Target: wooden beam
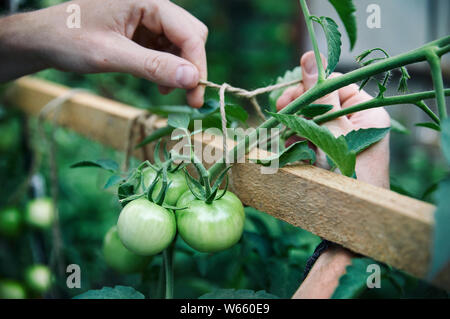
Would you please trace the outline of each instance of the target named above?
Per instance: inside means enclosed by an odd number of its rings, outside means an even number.
[[[284,221],[307,230],[317,235],[342,245],[353,251],[373,258],[419,277],[424,277],[429,266],[434,206],[430,204],[411,198],[309,165],[290,166],[281,169],[274,175],[265,175],[260,173],[260,166],[252,163],[234,164],[232,171],[233,189],[243,202]],[[92,139],[119,150],[124,150],[127,142],[127,131],[131,120],[144,111],[88,93],[78,93],[64,105],[58,123]],[[30,114],[38,114],[42,107],[51,100],[66,93],[69,89],[63,86],[34,78],[26,77],[17,80],[8,96],[8,101]],[[212,145],[217,151],[222,152],[221,139],[203,134],[197,134],[193,138]],[[448,268],[441,273],[436,282],[440,286],[450,288],[450,272]],[[164,118],[156,121],[155,127],[166,126]]]

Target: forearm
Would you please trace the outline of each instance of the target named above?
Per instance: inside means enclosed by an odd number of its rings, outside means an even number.
[[[329,248],[319,256],[310,272],[301,285],[295,293],[292,298],[297,299],[326,299],[331,297],[335,289],[338,285],[339,279],[345,272],[347,266],[351,264],[351,260],[355,255],[350,251],[340,246],[336,246]]]
[[[39,25],[39,11],[34,12],[23,13],[0,18],[0,82],[4,82],[15,79],[21,76],[39,71],[49,67],[45,62],[42,50],[39,46],[39,41],[41,41],[42,35],[45,31]]]

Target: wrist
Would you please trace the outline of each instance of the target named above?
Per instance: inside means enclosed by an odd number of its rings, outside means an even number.
[[[0,62],[8,61],[8,63],[2,63],[2,71],[0,74],[0,81],[12,79],[50,67],[50,65],[46,62],[42,48],[46,42],[42,37],[46,32],[39,27],[39,11],[17,14],[0,19]]]

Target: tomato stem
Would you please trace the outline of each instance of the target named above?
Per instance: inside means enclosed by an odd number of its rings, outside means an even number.
[[[443,79],[442,76],[442,72],[440,64],[441,60],[437,53],[438,47],[434,47],[428,51],[426,56],[430,67],[433,83],[434,89],[436,93],[436,103],[438,108],[439,114],[440,119],[443,120],[447,117],[447,113],[446,106]]]
[[[309,12],[309,10],[305,0],[300,0],[300,3],[304,17],[308,32],[311,40],[316,61],[316,63],[318,71],[318,78],[317,83],[318,83],[322,82],[325,78],[325,73],[321,58],[320,53],[318,46],[317,40],[314,29],[312,21],[312,18]]]
[[[284,108],[277,113],[281,114],[293,114],[322,97],[334,91],[372,76],[407,65],[427,60],[427,56],[431,48],[438,48],[435,54],[442,55],[450,51],[450,35],[431,42],[430,42],[419,48],[399,55],[387,58],[383,60],[360,68],[337,77],[325,79],[323,82],[319,83],[290,103]],[[271,117],[260,125],[257,129],[248,135],[231,150],[231,156],[227,157],[233,162],[243,149],[246,155],[254,146],[249,147],[250,137],[257,137],[261,128],[272,128],[279,124],[275,118]],[[226,166],[224,158],[222,158],[209,168],[210,179],[218,175]],[[439,85],[439,78],[436,71],[436,80]],[[441,97],[441,102],[443,89],[438,92]]]
[[[172,243],[163,252],[163,261],[165,281],[165,299],[173,299],[174,283],[173,264],[173,260],[175,248],[176,237],[175,237]]]

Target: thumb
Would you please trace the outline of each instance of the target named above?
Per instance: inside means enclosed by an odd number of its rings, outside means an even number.
[[[311,89],[316,83],[318,78],[318,71],[315,56],[313,51],[309,51],[303,55],[300,62],[302,71],[302,81],[305,88],[307,90]],[[328,104],[333,105],[333,109],[329,112],[333,112],[341,109],[338,91],[335,91],[321,98],[313,103],[320,104]],[[326,69],[327,63],[323,55],[321,53],[322,66]]]
[[[305,89],[307,90],[311,88],[316,84],[318,77],[318,70],[314,53],[313,51],[307,51],[302,57],[300,63],[302,71],[302,79]],[[327,63],[323,55],[321,53],[321,58],[323,67],[325,68],[327,67]]]
[[[112,71],[129,73],[156,83],[163,86],[170,87],[188,89],[193,89],[198,85],[199,77],[198,69],[190,62],[173,54],[149,49],[143,47],[127,39],[115,48],[110,54],[110,64]]]
[[[318,71],[314,53],[311,50],[302,56],[300,64],[302,69],[302,79],[304,86],[307,90],[311,88],[316,84],[318,77]],[[348,133],[352,129],[350,121],[347,117],[344,116],[337,119],[328,122],[322,125],[327,127],[335,136],[337,136]],[[341,106],[338,91],[333,91],[332,93],[328,94],[317,100],[313,103],[320,104],[328,104],[334,106],[329,112],[334,112],[340,110]],[[327,64],[325,59],[323,55],[321,55],[322,64],[325,69]]]

